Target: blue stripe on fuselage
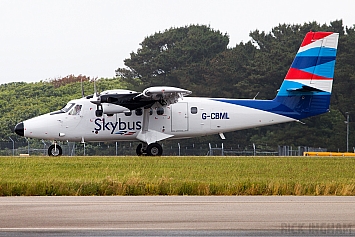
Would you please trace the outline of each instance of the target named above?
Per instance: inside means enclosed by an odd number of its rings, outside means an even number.
[[[259,100],[237,99],[214,99],[212,100],[217,101],[236,105],[243,106],[268,112],[288,117],[299,120],[302,119],[327,112],[329,107],[330,95],[306,95],[304,96],[278,96],[273,100]],[[310,99],[319,102],[319,103],[313,105],[313,107],[310,107]]]

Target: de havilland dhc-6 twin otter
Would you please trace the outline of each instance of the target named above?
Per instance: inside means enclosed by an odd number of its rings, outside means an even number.
[[[214,134],[219,134],[221,138],[225,138],[223,133],[233,131],[299,120],[328,112],[332,88],[339,33],[330,32],[308,32],[305,37],[283,82],[274,100],[240,99],[187,97],[191,91],[174,87],[163,86],[146,88],[142,93],[128,90],[108,90],[103,92],[71,101],[61,110],[35,117],[17,124],[14,129],[17,134],[24,137],[50,140],[54,143],[48,148],[48,155],[57,156],[63,153],[57,141],[86,142],[127,141],[141,141],[136,150],[137,155],[160,156],[163,151],[162,146],[157,142],[167,139],[176,139],[189,138]]]

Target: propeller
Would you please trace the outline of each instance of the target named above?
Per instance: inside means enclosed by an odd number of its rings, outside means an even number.
[[[97,93],[96,84],[96,79],[94,79],[94,93],[92,98],[91,98],[90,102],[97,105],[101,104],[101,100],[98,91]]]
[[[103,109],[102,108],[100,95],[97,91],[96,84],[96,79],[94,79],[94,92],[93,96],[90,101],[91,103],[96,104],[97,107],[95,113],[97,117],[101,117],[103,113]]]
[[[82,94],[82,98],[86,97],[85,96],[83,84],[83,80],[81,76],[81,86]]]

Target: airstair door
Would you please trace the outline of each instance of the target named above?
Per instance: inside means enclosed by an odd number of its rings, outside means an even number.
[[[171,118],[172,124],[172,132],[181,132],[188,131],[188,103],[186,102],[180,102],[172,105],[171,104],[172,112],[172,120]]]

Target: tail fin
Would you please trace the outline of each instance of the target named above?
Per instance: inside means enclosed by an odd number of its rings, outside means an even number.
[[[286,106],[298,114],[294,119],[300,119],[324,113],[329,111],[330,98],[332,89],[333,80],[339,33],[329,32],[309,32],[306,35],[287,74],[275,99],[274,100]]]

